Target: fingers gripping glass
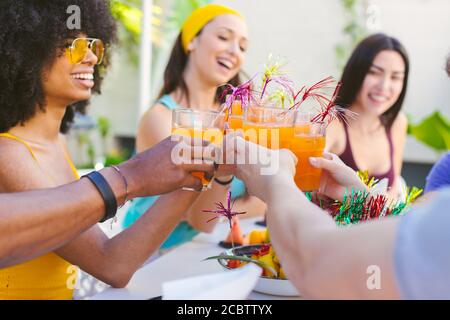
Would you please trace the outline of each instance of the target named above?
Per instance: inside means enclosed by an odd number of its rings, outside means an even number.
[[[85,58],[89,49],[97,58],[97,65],[101,64],[103,60],[105,50],[103,41],[99,39],[93,38],[76,38],[72,43],[66,50],[66,53],[70,60],[72,64],[78,64],[82,62]]]
[[[218,146],[222,146],[223,136],[223,128],[220,121],[222,118],[218,112],[210,110],[199,110],[178,108],[172,111],[172,135],[182,136],[192,138],[197,138],[208,141],[213,145]],[[190,173],[201,181],[203,186],[202,191],[205,191],[211,188],[212,177],[208,177],[205,172],[193,171],[195,172]],[[192,190],[194,189],[184,187],[185,190]]]

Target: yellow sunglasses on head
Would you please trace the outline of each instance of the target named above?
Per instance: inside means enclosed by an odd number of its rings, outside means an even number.
[[[105,48],[102,40],[95,38],[76,38],[71,45],[67,47],[66,52],[67,57],[69,58],[72,64],[78,64],[82,62],[85,58],[89,50],[91,50],[93,54],[97,57],[97,65],[101,64],[103,60]]]

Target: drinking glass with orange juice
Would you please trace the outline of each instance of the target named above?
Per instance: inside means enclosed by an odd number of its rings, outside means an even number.
[[[229,109],[227,104],[225,103],[224,103],[222,111],[226,113],[224,117],[226,122],[228,122],[228,128],[234,130],[238,130],[243,128],[243,119],[244,113],[240,99],[237,98],[232,101],[231,106],[231,113],[229,113]]]
[[[296,167],[296,173],[294,179],[298,187],[303,191],[313,191],[319,189],[322,170],[311,166],[309,160],[310,157],[322,157],[323,155],[326,139],[325,141],[326,124],[322,122],[313,122],[311,121],[314,115],[297,111],[294,124],[294,133],[292,139],[287,147],[295,154],[298,160]]]
[[[294,134],[294,130],[293,125],[294,121],[295,111],[274,107],[270,105],[258,105],[254,104],[249,106],[245,109],[244,116],[244,122],[243,129],[245,139],[252,142],[271,149],[289,148],[289,142],[292,138]],[[266,226],[266,218],[262,221],[258,221],[257,224]]]
[[[208,110],[196,110],[188,108],[180,108],[172,110],[172,135],[176,135],[205,140],[210,142],[216,146],[221,146],[223,139],[223,115],[216,111]],[[208,190],[211,186],[211,180],[206,177],[204,172],[192,172],[193,176],[201,180],[203,187],[202,191]]]
[[[272,149],[278,149],[283,148],[290,149],[298,158],[296,169],[295,181],[298,187],[303,191],[311,191],[318,190],[320,186],[321,170],[311,166],[309,162],[309,157],[322,157],[325,146],[325,133],[326,127],[325,123],[311,122],[315,115],[294,110],[290,110],[279,108],[255,106],[250,106],[246,111],[244,119],[244,135],[246,139],[250,141]]]
[[[271,149],[287,148],[294,131],[293,125],[294,121],[295,111],[267,106],[263,106],[251,105],[245,110],[243,130],[244,128],[244,137],[250,141]]]
[[[230,117],[230,128],[234,130],[242,129],[243,127],[243,112],[242,105],[240,101],[234,101],[232,107],[232,113]]]

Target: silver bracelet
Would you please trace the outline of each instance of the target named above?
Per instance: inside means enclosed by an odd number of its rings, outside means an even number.
[[[124,183],[125,187],[125,198],[123,204],[120,206],[118,207],[120,208],[124,206],[128,200],[128,185],[127,181],[125,177],[122,173],[120,169],[116,166],[115,165],[111,165],[111,169],[112,167],[121,177]]]

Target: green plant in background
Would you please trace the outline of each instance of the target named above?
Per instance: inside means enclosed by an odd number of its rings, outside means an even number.
[[[119,27],[119,42],[121,47],[125,49],[129,59],[136,67],[139,61],[139,50],[143,13],[141,8],[142,6],[142,0],[112,0],[110,3],[111,14],[118,23]],[[161,42],[162,34],[160,27],[162,23],[162,19],[163,9],[157,4],[161,1],[154,1],[155,3],[152,9],[153,16],[152,17],[152,42],[158,44]]]
[[[168,16],[168,18],[165,32],[170,32],[174,31],[179,32],[183,24],[186,19],[191,13],[191,12],[200,7],[213,2],[210,0],[173,0],[173,4],[172,7],[171,12]]]
[[[360,13],[364,12],[364,8],[368,6],[365,1],[357,0],[340,0],[344,13],[345,24],[342,31],[345,38],[345,40],[335,46],[335,52],[339,70],[342,70],[351,52],[358,42],[360,42],[369,33],[364,22],[364,16]]]
[[[116,150],[114,150],[110,153],[106,155],[104,164],[106,168],[107,167],[113,165],[118,165],[129,159],[131,157],[131,153],[127,151],[122,151],[120,152]]]
[[[132,150],[117,150],[116,148],[108,149],[108,140],[110,139],[111,131],[111,125],[109,119],[101,116],[96,119],[96,124],[94,128],[88,129],[78,129],[75,135],[79,150],[84,152],[85,149],[87,161],[84,163],[76,165],[78,169],[87,169],[94,168],[96,164],[101,163],[105,166],[117,165],[125,161],[131,157]],[[97,148],[93,138],[97,137],[100,139],[100,148]]]
[[[102,154],[106,155],[107,151],[107,141],[110,131],[111,126],[108,118],[100,116],[97,120],[97,127],[100,135],[102,147]]]
[[[159,49],[167,38],[175,32],[179,32],[184,21],[191,12],[197,8],[211,2],[211,0],[172,0],[172,4],[169,11],[165,13],[162,7],[162,0],[153,0],[154,4],[152,10],[152,39],[154,55],[158,57]],[[110,5],[110,9],[113,17],[119,24],[119,39],[121,46],[125,47],[130,60],[136,65],[138,64],[139,50],[143,14],[142,9],[142,0],[111,0]]]
[[[152,83],[155,83],[154,79],[159,76],[157,66],[164,61],[167,55],[167,45],[172,42],[180,30],[185,20],[195,9],[212,2],[211,0],[153,0],[152,17]],[[110,6],[111,14],[118,24],[119,47],[124,50],[129,60],[134,66],[138,66],[143,14],[142,7],[143,0],[110,0]],[[97,129],[101,140],[102,148],[100,155],[106,166],[120,163],[127,159],[131,156],[132,151],[128,150],[123,151],[113,150],[108,150],[107,145],[111,129],[110,121],[104,117],[97,118]],[[88,134],[83,133],[79,138],[83,144],[87,145],[87,149],[89,162],[86,166],[93,166],[95,163],[95,157],[96,151]]]
[[[141,26],[142,12],[140,8],[142,4],[140,0],[112,0],[110,3],[110,7],[111,13],[114,18],[121,23],[125,30],[129,32],[131,37],[135,42],[139,42],[139,35],[141,31]]]
[[[191,12],[201,6],[208,4],[212,0],[153,0],[152,19],[152,55],[151,78],[152,88],[156,87],[157,83],[156,79],[160,80],[162,63],[165,63],[168,54],[169,46],[173,41],[180,30],[184,21]],[[142,7],[142,0],[111,0],[110,5],[110,9],[113,17],[117,20],[119,27],[119,44],[121,49],[125,50],[129,60],[135,67],[138,66],[141,34],[141,29],[143,16]]]
[[[123,162],[128,159],[131,155],[131,151],[125,150],[119,151],[115,149],[109,150],[108,147],[108,140],[110,136],[111,130],[111,124],[108,118],[100,116],[97,120],[97,125],[96,127],[98,131],[101,141],[102,148],[101,153],[101,158],[105,166],[117,165]]]
[[[88,162],[77,166],[80,170],[81,169],[93,168],[95,163],[95,148],[91,138],[90,137],[89,132],[86,131],[77,133],[76,137],[79,150],[82,150],[85,145],[86,145],[86,149]]]
[[[208,4],[212,0],[153,0],[152,17],[152,55],[151,78],[152,88],[156,88],[161,77],[161,67],[166,61],[168,54],[168,48],[180,30],[183,23],[187,16],[194,10],[201,6]],[[138,66],[142,23],[143,16],[142,7],[142,0],[111,0],[110,4],[110,8],[112,15],[119,25],[119,44],[120,50],[124,50],[130,62],[136,67]]]
[[[409,115],[410,121],[408,128],[408,134],[412,136],[419,141],[439,152],[450,150],[450,120],[440,113],[436,111],[422,120],[422,121],[416,124],[412,124],[411,117]]]
[[[171,4],[166,11],[160,27],[162,38],[158,43],[154,43],[152,52],[153,56],[151,81],[154,88],[156,88],[158,83],[162,76],[161,71],[162,64],[165,64],[171,49],[173,42],[180,31],[185,19],[196,9],[212,2],[211,0],[171,0]]]

